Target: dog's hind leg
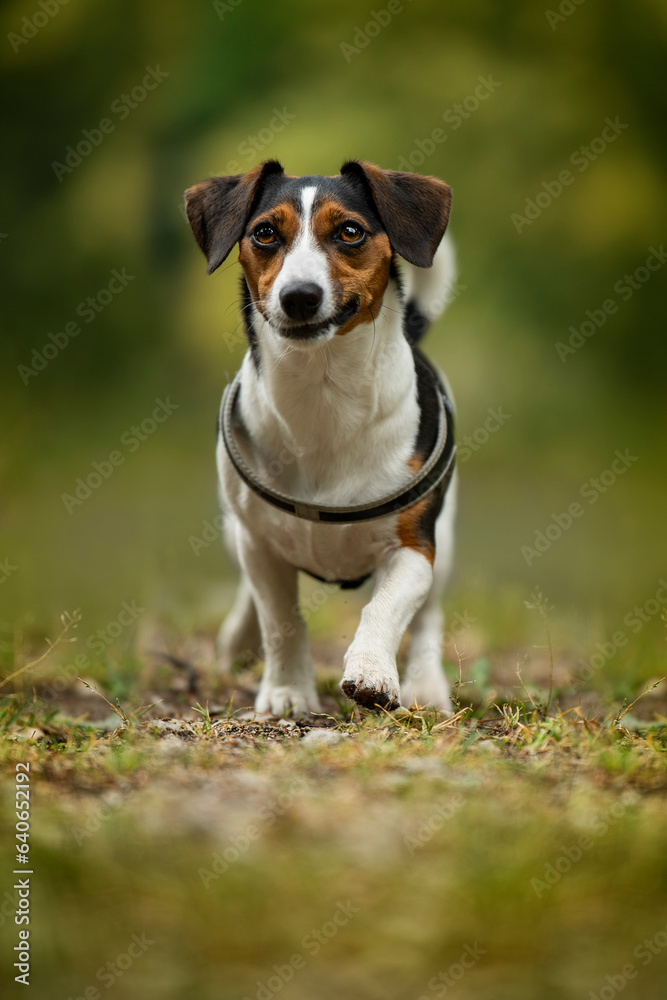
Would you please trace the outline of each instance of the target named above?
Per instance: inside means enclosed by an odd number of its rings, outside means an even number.
[[[245,579],[242,579],[237,592],[236,598],[219,631],[217,641],[218,664],[221,672],[228,672],[233,666],[248,667],[262,657],[261,632],[256,607],[249,587]]]

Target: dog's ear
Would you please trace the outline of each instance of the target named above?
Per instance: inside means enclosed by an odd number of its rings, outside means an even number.
[[[408,262],[420,267],[430,267],[448,223],[451,204],[451,188],[438,178],[410,173],[383,169],[366,161],[348,161],[341,169],[341,175],[351,175],[362,179],[372,197],[393,249]]]
[[[261,164],[245,174],[209,178],[186,190],[184,196],[187,219],[197,242],[208,261],[207,273],[211,274],[222,264],[242,235],[254,201],[265,178],[272,174],[283,174],[283,166],[272,159]]]

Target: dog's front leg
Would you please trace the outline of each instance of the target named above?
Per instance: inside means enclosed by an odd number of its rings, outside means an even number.
[[[412,549],[405,547],[392,552],[377,570],[376,581],[371,601],[363,609],[359,626],[345,657],[345,670],[341,686],[346,695],[360,704],[372,708],[377,706],[392,709],[400,705],[400,690],[396,657],[401,640],[413,617],[425,600],[433,580],[432,566],[426,557]]]
[[[265,663],[264,672],[255,704],[256,712],[278,715],[293,714],[299,716],[319,709],[312,662],[309,651],[305,624],[299,610],[297,570],[271,552],[263,541],[244,531],[239,533],[238,555],[254,600],[260,624]]]

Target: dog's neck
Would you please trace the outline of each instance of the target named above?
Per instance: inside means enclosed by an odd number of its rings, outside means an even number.
[[[396,284],[390,280],[376,319],[321,344],[293,346],[280,339],[257,313],[254,320],[257,342],[254,360],[249,351],[242,368],[241,414],[255,459],[281,469],[272,479],[277,486],[323,502],[363,502],[395,487],[410,478],[408,465],[420,423],[412,352],[403,333],[400,297]],[[296,458],[282,463],[279,458],[285,451]]]

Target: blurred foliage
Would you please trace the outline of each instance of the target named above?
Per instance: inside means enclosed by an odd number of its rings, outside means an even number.
[[[346,0],[329,7],[298,0],[187,4],[182,0],[77,0],[47,17],[29,0],[10,0],[0,12],[4,181],[0,190],[3,427],[0,551],[17,569],[0,593],[8,615],[33,612],[39,622],[77,604],[105,614],[130,595],[179,605],[197,600],[222,570],[217,542],[195,559],[189,541],[215,513],[213,425],[221,388],[243,355],[236,304],[237,263],[209,280],[181,210],[181,190],[208,175],[249,168],[265,157],[278,156],[290,173],[335,173],[347,157],[362,157],[395,169],[411,157],[416,169],[444,177],[455,191],[452,230],[459,252],[461,291],[427,345],[456,387],[462,435],[481,427],[489,407],[503,406],[513,419],[463,466],[461,572],[493,582],[538,583],[562,601],[625,609],[653,594],[661,568],[660,536],[664,536],[664,268],[622,302],[613,285],[639,268],[664,236],[666,158],[664,65],[665,7],[659,0],[587,0],[566,16],[523,0],[408,3],[377,30],[369,7]],[[577,496],[582,483],[609,466],[616,448],[628,447],[641,458],[635,469],[549,552],[527,568],[519,549]],[[60,497],[112,451],[126,430],[150,415],[156,398],[170,395],[180,409],[95,495],[69,515]],[[77,316],[78,305],[108,286],[112,271],[124,269],[135,278],[26,385],[17,370]],[[563,364],[554,346],[611,297],[619,310]],[[511,219],[568,168],[575,179],[519,232]],[[115,125],[70,172],[57,176],[54,166],[106,117]],[[608,117],[628,126],[580,172],[569,157],[601,135]],[[149,66],[168,75],[126,114],[116,102],[141,84]],[[495,81],[492,92],[454,128],[457,103],[471,109],[480,77]],[[281,131],[270,131],[276,109],[294,117]],[[447,138],[436,144],[430,137],[440,127]],[[385,4],[373,8],[387,21]]]

